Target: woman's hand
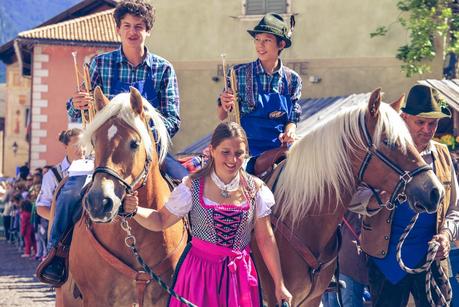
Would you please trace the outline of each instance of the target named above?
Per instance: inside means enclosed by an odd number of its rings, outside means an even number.
[[[276,285],[275,293],[276,299],[280,307],[281,305],[282,307],[282,301],[286,301],[287,302],[289,306],[291,306],[292,300],[292,296],[285,286],[284,283],[280,283],[279,285]]]
[[[131,213],[135,212],[138,206],[138,193],[139,192],[135,191],[131,194],[126,194],[123,204],[124,210],[127,213]]]
[[[222,108],[227,112],[231,110],[234,106],[234,98],[235,98],[231,89],[226,90],[228,91],[223,91],[220,95],[220,100]]]

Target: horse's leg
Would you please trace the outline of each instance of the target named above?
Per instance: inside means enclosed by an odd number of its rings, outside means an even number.
[[[63,296],[62,288],[60,286],[59,288],[55,288],[56,297],[55,300],[55,307],[64,307]]]
[[[274,284],[272,280],[271,276],[266,266],[256,243],[256,240],[254,239],[251,244],[254,258],[254,260],[261,285],[262,290],[262,294],[264,303],[268,306],[275,306],[275,293]]]
[[[316,307],[320,306],[321,300],[321,296],[318,297],[306,300],[303,304],[297,306],[300,307]]]
[[[78,290],[75,289],[76,285],[76,284],[70,272],[69,273],[69,277],[67,281],[60,289],[61,289],[63,304],[64,307],[81,307],[83,302],[81,298],[77,296],[76,298],[74,294],[79,294]]]

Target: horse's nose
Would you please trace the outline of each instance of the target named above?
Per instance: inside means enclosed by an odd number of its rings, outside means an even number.
[[[104,197],[102,201],[103,209],[104,212],[110,212],[112,210],[113,206],[113,201],[112,199],[108,197]]]

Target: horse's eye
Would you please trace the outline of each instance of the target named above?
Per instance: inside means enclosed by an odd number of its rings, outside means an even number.
[[[396,144],[392,143],[391,144],[387,138],[383,140],[383,144],[388,147],[392,150],[394,150],[396,148]]]
[[[130,148],[133,149],[137,149],[140,145],[138,141],[136,140],[132,140],[130,143]]]

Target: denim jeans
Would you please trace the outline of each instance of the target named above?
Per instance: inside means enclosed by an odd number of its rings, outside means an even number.
[[[346,288],[342,289],[341,290],[343,302],[344,307],[363,307],[363,294],[365,285],[361,284],[353,279],[349,276],[344,274],[340,274],[338,278],[346,283]],[[324,294],[322,298],[322,302],[324,307],[338,307],[338,296],[337,292],[329,292]]]
[[[73,225],[80,216],[82,211],[81,199],[82,199],[81,191],[84,185],[87,176],[71,176],[64,185],[57,197],[56,204],[55,213],[48,244],[48,249],[57,246],[58,242],[62,239],[62,237]]]
[[[414,274],[408,274],[400,281],[396,284],[391,283],[374,263],[370,260],[368,263],[370,288],[371,292],[373,306],[377,307],[396,306],[407,306],[411,292],[416,306],[419,307],[430,307],[427,297],[425,287],[426,272]],[[434,277],[438,278],[439,274],[436,268],[432,267],[432,273]],[[438,298],[434,290],[432,292],[432,297],[434,301],[438,301]]]
[[[173,179],[181,180],[186,176],[188,175],[188,170],[169,153],[167,153],[166,157],[162,165],[162,167],[163,171],[167,174]]]

